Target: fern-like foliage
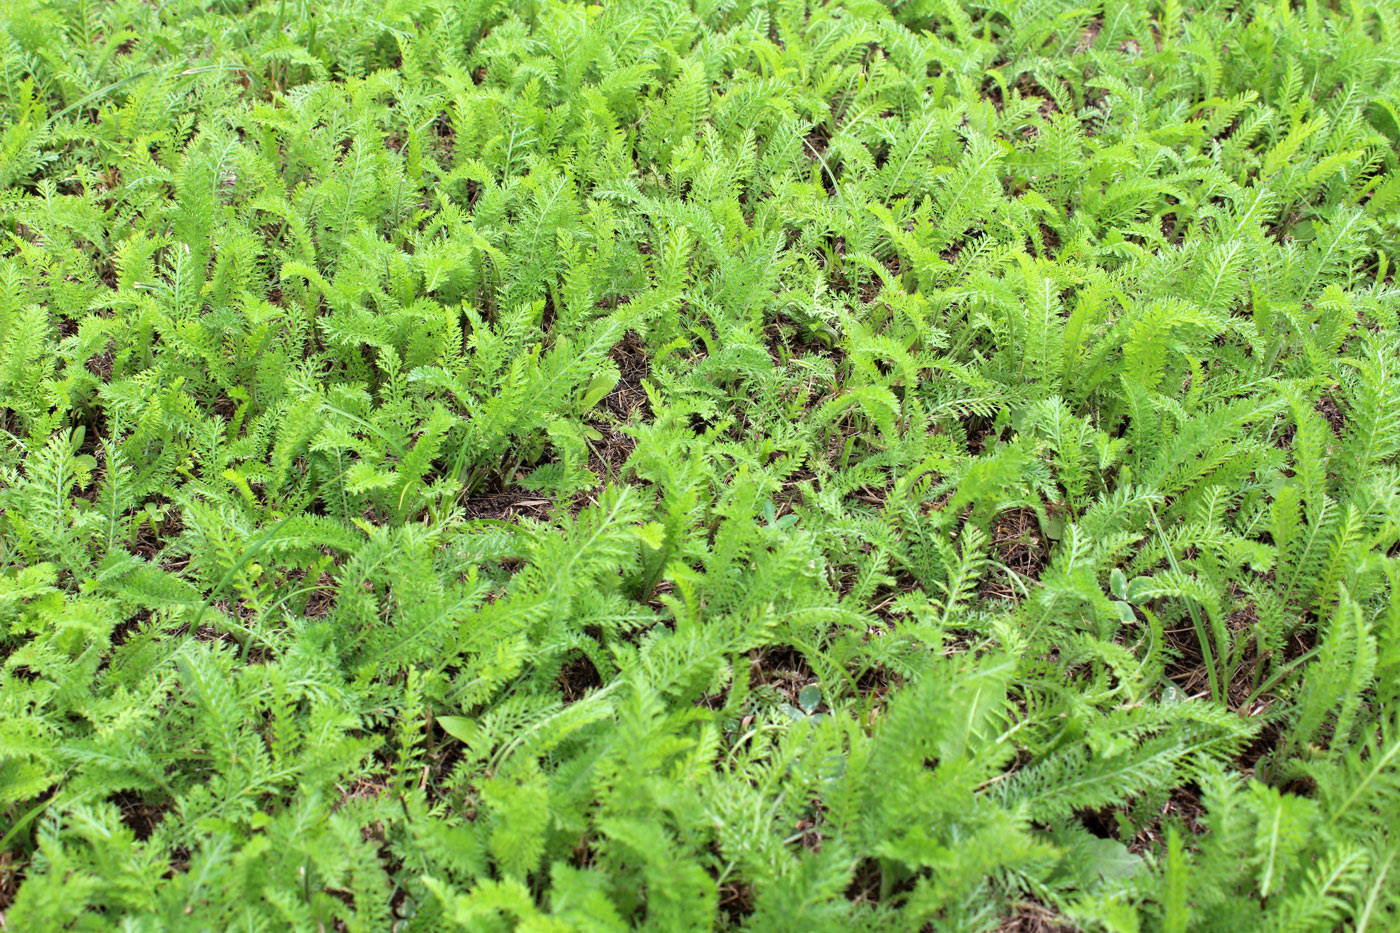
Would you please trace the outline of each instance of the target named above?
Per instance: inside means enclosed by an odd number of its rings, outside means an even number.
[[[1400,77],[1394,4],[1009,0],[531,0],[9,1],[0,17],[0,919],[4,929],[537,931],[692,930],[1386,930],[1400,925],[1400,290]]]

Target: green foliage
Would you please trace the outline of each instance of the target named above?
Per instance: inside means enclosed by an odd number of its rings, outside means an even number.
[[[1083,930],[1385,930],[1400,925],[1400,294],[1400,13],[1389,3],[681,0],[458,2],[446,0],[10,0],[0,17],[0,926],[17,930],[998,930],[1044,921]]]

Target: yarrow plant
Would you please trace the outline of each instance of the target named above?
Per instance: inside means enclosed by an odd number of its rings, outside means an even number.
[[[0,24],[0,928],[46,930],[476,930],[1382,931],[1400,926],[1400,548],[1400,9],[1385,0],[1034,0],[384,0],[9,0]]]

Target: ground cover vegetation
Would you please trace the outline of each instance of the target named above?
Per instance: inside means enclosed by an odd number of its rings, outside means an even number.
[[[1271,930],[1394,929],[1400,922],[1400,361],[1394,269],[1400,247],[1400,8],[1389,2],[622,0],[601,4],[457,0],[9,0],[0,19],[0,913],[11,930]]]

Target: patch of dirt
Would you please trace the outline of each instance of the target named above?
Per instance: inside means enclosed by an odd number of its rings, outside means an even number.
[[[1314,406],[1314,410],[1324,417],[1334,433],[1339,436],[1343,433],[1346,425],[1346,418],[1344,412],[1330,394],[1321,397]]]
[[[109,341],[108,347],[103,352],[88,359],[85,364],[86,370],[106,384],[110,381],[114,367],[114,344]]]
[[[814,816],[801,819],[796,825],[796,830],[799,835],[798,842],[806,849],[813,852],[821,852],[823,837],[821,830],[822,821],[820,812]]]
[[[1253,740],[1245,747],[1236,760],[1241,772],[1247,776],[1253,776],[1260,761],[1273,752],[1282,738],[1282,732],[1276,723],[1267,722]]]
[[[574,652],[564,664],[556,680],[560,687],[565,703],[573,703],[582,698],[592,690],[602,686],[602,679],[593,661],[584,652]]]
[[[1028,508],[1017,508],[999,514],[992,523],[990,543],[997,560],[1008,569],[1025,580],[1038,581],[1049,559],[1049,546],[1041,533],[1035,512]],[[991,573],[979,592],[983,599],[1017,599],[1021,592],[1003,575]]]
[[[1255,715],[1267,704],[1267,697],[1255,699],[1255,709],[1244,710],[1257,685],[1268,673],[1259,671],[1260,666],[1281,663],[1303,655],[1314,647],[1315,635],[1312,629],[1302,629],[1289,637],[1277,655],[1272,647],[1261,656],[1254,630],[1259,621],[1257,607],[1251,602],[1240,601],[1224,621],[1233,645],[1242,644],[1224,687],[1226,705],[1231,709]],[[1210,675],[1202,655],[1198,634],[1188,614],[1163,631],[1164,645],[1169,652],[1164,674],[1188,696],[1208,696],[1210,692]]]
[[[1162,216],[1160,223],[1160,229],[1163,239],[1172,246],[1178,246],[1182,242],[1183,236],[1174,214],[1167,213]]]
[[[538,520],[546,520],[554,503],[551,499],[541,497],[536,494],[521,490],[507,490],[500,492],[468,498],[462,503],[468,520],[489,519],[509,521],[521,516]]]
[[[814,357],[829,360],[838,371],[845,362],[845,351],[841,346],[827,343],[820,335],[809,327],[784,314],[778,314],[773,320],[766,324],[763,331],[770,357],[777,366],[791,366],[795,360]]]
[[[1102,17],[1096,17],[1087,24],[1082,32],[1079,40],[1074,48],[1074,54],[1080,54],[1090,50],[1093,46],[1104,25]]]
[[[887,704],[888,697],[903,684],[903,677],[881,665],[877,665],[868,668],[860,674],[856,681],[856,687],[862,703],[868,708],[871,719],[881,714]]]
[[[12,851],[0,851],[0,921],[3,921],[3,911],[7,910],[13,903],[14,899],[24,875],[23,863]]]
[[[743,922],[753,911],[753,893],[751,887],[744,881],[731,881],[720,885],[718,891],[719,896],[718,907],[720,913],[734,926],[741,926]]]
[[[317,580],[314,588],[308,596],[304,614],[311,619],[321,619],[328,615],[336,602],[337,589],[335,580],[330,573],[323,572]]]
[[[218,644],[227,646],[242,654],[244,663],[248,665],[262,664],[269,660],[263,643],[249,644],[246,649],[242,648],[234,632],[230,631],[221,632],[211,624],[205,623],[190,635],[196,641],[210,645]],[[222,614],[237,616],[243,628],[251,632],[255,631],[257,620],[252,609],[240,600],[236,606],[232,606],[228,601],[220,601],[213,604],[214,609]],[[251,639],[257,637],[251,634],[247,637]]]
[[[979,455],[983,453],[999,439],[999,432],[995,430],[993,422],[989,419],[974,415],[969,415],[962,423],[966,440],[966,447],[971,455]]]
[[[1226,617],[1226,626],[1232,637],[1232,644],[1245,640],[1238,664],[1231,672],[1226,691],[1227,703],[1231,709],[1241,709],[1249,699],[1257,679],[1255,675],[1258,667],[1268,659],[1268,652],[1263,656],[1259,655],[1257,639],[1253,635],[1259,620],[1257,608],[1252,602],[1247,602]],[[1194,642],[1194,627],[1191,634]]]
[[[224,392],[220,392],[213,402],[211,406],[214,412],[226,421],[231,421],[237,412],[238,403]]]
[[[169,808],[168,804],[150,804],[134,793],[126,791],[112,795],[109,799],[118,808],[122,822],[133,831],[137,840],[143,842],[150,838]]]
[[[589,441],[590,450],[588,466],[591,471],[606,481],[616,481],[621,474],[628,459],[635,448],[635,440],[613,426],[596,424],[592,426],[602,435],[602,441]]]
[[[1020,508],[1001,513],[993,522],[991,544],[997,551],[1003,563],[1023,576],[1038,580],[1048,557],[1048,546],[1041,534],[1035,512],[1029,508]]]
[[[150,621],[151,617],[150,611],[142,608],[129,618],[117,624],[112,633],[110,641],[111,648],[115,649],[124,645],[134,632],[138,631],[142,625]]]
[[[617,366],[620,374],[619,382],[602,401],[603,407],[618,418],[626,421],[639,411],[643,417],[650,417],[650,404],[642,382],[650,376],[649,359],[643,339],[634,331],[628,330],[622,339],[610,352],[610,357]]]
[[[444,114],[433,121],[431,128],[434,136],[437,140],[443,155],[450,160],[455,150],[456,135],[450,119]]]
[[[155,503],[164,507],[164,515],[160,520],[158,534],[149,520],[143,521],[138,529],[132,548],[132,553],[152,563],[168,543],[179,536],[183,529],[181,513],[174,506],[167,503]]]
[[[1051,909],[1036,901],[1025,901],[1017,905],[1016,913],[1004,919],[996,929],[996,933],[1073,933],[1078,928],[1063,919]]]
[[[587,870],[597,864],[598,853],[590,842],[588,834],[584,832],[570,851],[570,864],[578,868]]]
[[[1141,854],[1160,850],[1165,844],[1164,828],[1169,822],[1174,820],[1193,836],[1205,832],[1204,822],[1205,810],[1198,787],[1193,784],[1173,789],[1165,803],[1161,806],[1158,819],[1140,830],[1128,847],[1132,853]]]
[[[801,710],[800,695],[804,688],[815,686],[823,691],[817,707],[811,713],[828,713],[826,689],[800,652],[788,645],[772,645],[749,652],[751,694],[740,715],[737,732],[725,736],[730,740],[747,729],[761,710],[770,710],[776,705],[786,704]],[[719,709],[728,700],[727,688],[721,695],[703,698],[701,703],[711,709]],[[868,688],[873,693],[878,689],[873,679]]]
[[[894,487],[894,483],[889,483],[881,488],[874,488],[868,485],[862,485],[854,489],[847,494],[847,498],[859,502],[877,509],[885,509],[888,498]]]
[[[878,904],[880,897],[881,872],[877,860],[867,858],[862,860],[855,868],[852,879],[845,892],[846,898],[856,904]]]
[[[1209,675],[1199,643],[1195,628],[1188,616],[1172,628],[1164,629],[1163,635],[1169,658],[1165,666],[1165,676],[1174,683],[1189,697],[1209,693]]]
[[[341,794],[340,800],[335,804],[333,809],[337,809],[353,799],[376,799],[385,791],[392,782],[390,776],[386,774],[369,774],[360,776],[350,785],[336,785]],[[364,841],[370,841],[369,837]]]
[[[1234,633],[1245,633],[1253,630],[1258,621],[1258,614],[1256,606],[1252,603],[1246,603],[1240,608],[1231,613],[1226,620],[1227,628]]]
[[[756,688],[762,686],[771,688],[793,705],[797,705],[798,695],[803,687],[819,683],[818,679],[804,658],[795,648],[780,645],[763,648],[750,653],[750,667],[751,685]]]

